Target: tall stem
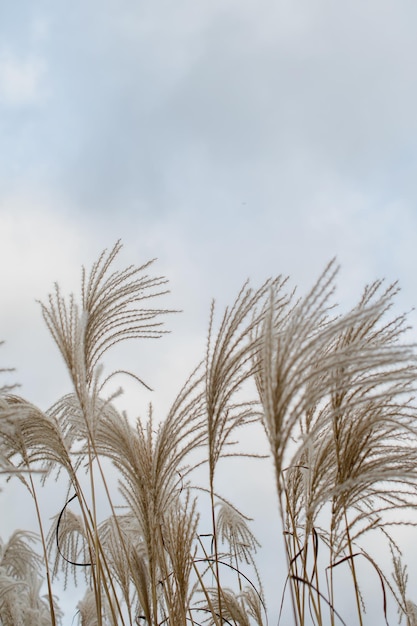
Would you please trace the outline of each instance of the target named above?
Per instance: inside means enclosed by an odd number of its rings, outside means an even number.
[[[40,531],[42,547],[45,565],[47,582],[48,592],[48,600],[50,609],[51,621],[51,626],[56,626],[56,619],[54,606],[53,601],[53,597],[51,579],[48,560],[46,544],[40,510],[35,488],[32,477],[31,473],[29,473],[29,477],[32,493],[34,499],[37,518]]]
[[[214,473],[212,470],[210,473],[210,488],[211,510],[212,521],[213,541],[214,550],[215,566],[216,584],[217,588],[218,602],[220,623],[223,624],[222,611],[222,602],[220,582],[219,572],[218,553],[217,530],[216,525],[214,505]]]
[[[287,570],[290,577],[290,589],[292,606],[295,626],[302,626],[301,615],[301,609],[299,599],[299,595],[295,586],[297,582],[292,578],[293,574],[293,564],[291,555],[293,551],[290,546],[287,538],[285,534],[285,510],[288,510],[288,503],[287,494],[285,488],[282,484],[282,478],[280,472],[276,469],[276,478],[278,497],[279,511],[281,520],[283,537],[284,537],[285,553],[287,564]],[[285,495],[286,507],[283,506],[283,491]],[[292,540],[295,541],[294,535]]]
[[[345,508],[344,513],[346,532],[348,542],[349,558],[350,564],[354,586],[355,591],[356,603],[358,612],[359,622],[360,626],[363,626],[362,611],[358,582],[356,573],[356,569],[352,547],[352,545],[348,523],[347,513]]]

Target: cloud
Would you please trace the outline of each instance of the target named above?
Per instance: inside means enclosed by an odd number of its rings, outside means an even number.
[[[7,50],[0,51],[0,104],[13,107],[18,107],[41,104],[44,100],[46,95],[45,86],[46,64],[45,60],[35,55],[30,55],[23,59]]]
[[[283,3],[278,9],[266,0],[260,3],[245,2],[239,10],[233,2],[194,9],[185,1],[174,8],[163,2],[149,6],[124,3],[119,12],[111,1],[94,21],[94,5],[83,22],[78,11],[65,23],[56,17],[52,74],[57,96],[45,126],[47,136],[53,138],[49,156],[54,179],[77,204],[101,212],[123,206],[132,211],[135,198],[143,216],[166,215],[189,206],[197,213],[212,189],[218,190],[218,208],[212,204],[212,213],[223,213],[221,201],[248,195],[263,214],[265,206],[307,205],[316,194],[322,196],[327,180],[337,178],[353,195],[358,187],[395,187],[395,193],[403,196],[413,180],[413,169],[401,168],[416,134],[415,113],[417,91],[409,63],[417,52],[414,38],[403,13],[386,5],[375,16],[374,3],[359,11],[358,4],[335,11],[329,3]],[[398,171],[395,180],[390,175],[394,167]],[[319,170],[321,174],[316,180],[312,174]]]
[[[398,195],[412,194],[413,168],[401,166],[410,162],[416,129],[414,112],[417,102],[417,90],[410,63],[417,53],[417,46],[406,14],[386,1],[378,12],[373,1],[364,7],[357,2],[335,10],[329,1],[285,3],[276,6],[267,0],[194,5],[185,0],[174,5],[161,1],[153,5],[116,4],[108,0],[99,12],[94,2],[87,11],[77,3],[71,16],[56,7],[48,18],[55,24],[48,37],[48,78],[53,95],[45,117],[26,129],[24,140],[38,147],[27,167],[42,162],[44,182],[61,187],[74,204],[94,211],[140,210],[143,219],[186,209],[198,212],[211,188],[218,190],[218,207],[211,206],[212,214],[223,213],[221,202],[244,194],[264,213],[264,207],[306,205],[314,195],[322,195],[324,182],[332,178],[343,179],[342,188],[390,187]],[[319,170],[323,173],[316,179],[310,174]]]
[[[7,367],[15,367],[17,371],[9,375],[10,382],[19,382],[22,386],[20,392],[45,409],[57,397],[54,387],[63,391],[68,388],[68,378],[60,356],[46,330],[37,300],[46,300],[53,287],[54,280],[59,280],[66,294],[78,288],[81,260],[90,240],[87,234],[67,217],[54,211],[54,204],[59,205],[58,199],[47,195],[29,196],[23,193],[0,197],[0,256],[2,299],[0,315],[0,338],[6,342],[1,349],[1,363]]]

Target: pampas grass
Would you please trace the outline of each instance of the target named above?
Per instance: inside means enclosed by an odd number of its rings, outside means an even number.
[[[213,302],[205,354],[180,391],[164,420],[156,420],[150,406],[147,417],[134,420],[117,410],[107,384],[114,374],[122,372],[144,385],[138,374],[118,370],[103,378],[102,361],[114,344],[127,340],[160,339],[165,332],[163,320],[170,311],[154,305],[166,292],[166,278],[148,275],[151,264],[114,270],[121,244],[117,243],[110,252],[104,251],[90,271],[82,270],[80,298],[64,298],[58,284],[40,311],[71,376],[72,390],[45,412],[4,386],[0,391],[0,471],[26,486],[39,522],[40,552],[33,548],[34,536],[19,530],[0,549],[0,624],[61,624],[63,619],[53,592],[57,577],[85,587],[85,596],[73,610],[81,626],[147,624],[151,626],[200,624],[267,625],[268,613],[259,573],[259,544],[248,517],[229,496],[218,491],[222,458],[258,455],[239,446],[239,433],[254,422],[263,427],[274,473],[281,528],[276,537],[281,546],[288,580],[281,594],[290,598],[292,611],[281,615],[281,623],[332,625],[347,623],[338,580],[341,571],[345,590],[352,589],[356,624],[366,624],[366,601],[361,574],[364,562],[372,571],[381,596],[380,620],[388,621],[388,603],[394,603],[407,626],[415,626],[417,611],[407,592],[408,575],[396,532],[398,525],[414,526],[417,501],[417,415],[412,399],[416,376],[415,349],[405,342],[406,318],[391,313],[398,286],[376,281],[364,289],[355,307],[341,314],[333,301],[339,267],[331,261],[308,294],[297,299],[286,277],[271,278],[255,291],[246,283],[231,306],[219,315]],[[66,495],[48,529],[44,527],[38,493],[56,479],[66,482]],[[377,534],[392,558],[392,569],[368,549],[369,537]],[[115,494],[107,478],[110,466],[118,478],[119,490]],[[46,578],[47,598],[41,598],[41,575]],[[103,498],[110,514],[102,519],[100,512]]]

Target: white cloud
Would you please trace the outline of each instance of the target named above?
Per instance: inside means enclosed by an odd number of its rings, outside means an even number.
[[[68,386],[68,378],[62,360],[45,327],[37,299],[44,301],[53,289],[53,283],[57,280],[63,285],[65,293],[76,288],[79,282],[81,259],[87,247],[89,238],[75,223],[54,209],[54,204],[58,204],[58,198],[31,196],[21,193],[0,198],[0,270],[1,282],[0,339],[6,341],[0,351],[0,362],[3,366],[16,368],[16,372],[10,374],[8,382],[19,382],[22,386],[21,393],[45,408],[55,400],[54,385],[63,392]]]
[[[9,51],[0,51],[0,103],[11,106],[22,106],[42,103],[46,95],[45,84],[46,64],[45,60],[38,56],[30,55],[23,59],[13,54]]]
[[[48,18],[39,16],[34,19],[32,23],[31,34],[34,42],[41,42],[46,40],[49,35],[50,31],[50,21]]]

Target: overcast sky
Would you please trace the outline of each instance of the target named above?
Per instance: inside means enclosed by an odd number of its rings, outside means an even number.
[[[44,408],[69,389],[65,370],[43,326],[36,298],[44,299],[57,279],[67,291],[76,288],[81,264],[90,265],[104,247],[111,247],[119,237],[124,243],[121,264],[141,263],[158,256],[154,271],[170,278],[172,293],[166,305],[185,311],[168,322],[174,333],[153,348],[124,353],[129,365],[159,393],[161,410],[203,352],[211,297],[217,297],[220,306],[232,301],[246,277],[257,285],[270,275],[287,274],[303,289],[310,286],[330,259],[336,255],[342,266],[337,297],[341,303],[353,304],[364,284],[378,277],[401,281],[400,310],[410,310],[417,303],[417,72],[417,4],[412,0],[274,0],[74,0],[70,3],[21,0],[0,3],[0,256],[2,300],[0,338],[5,339],[0,364],[17,367],[15,378],[22,383],[21,393]]]

